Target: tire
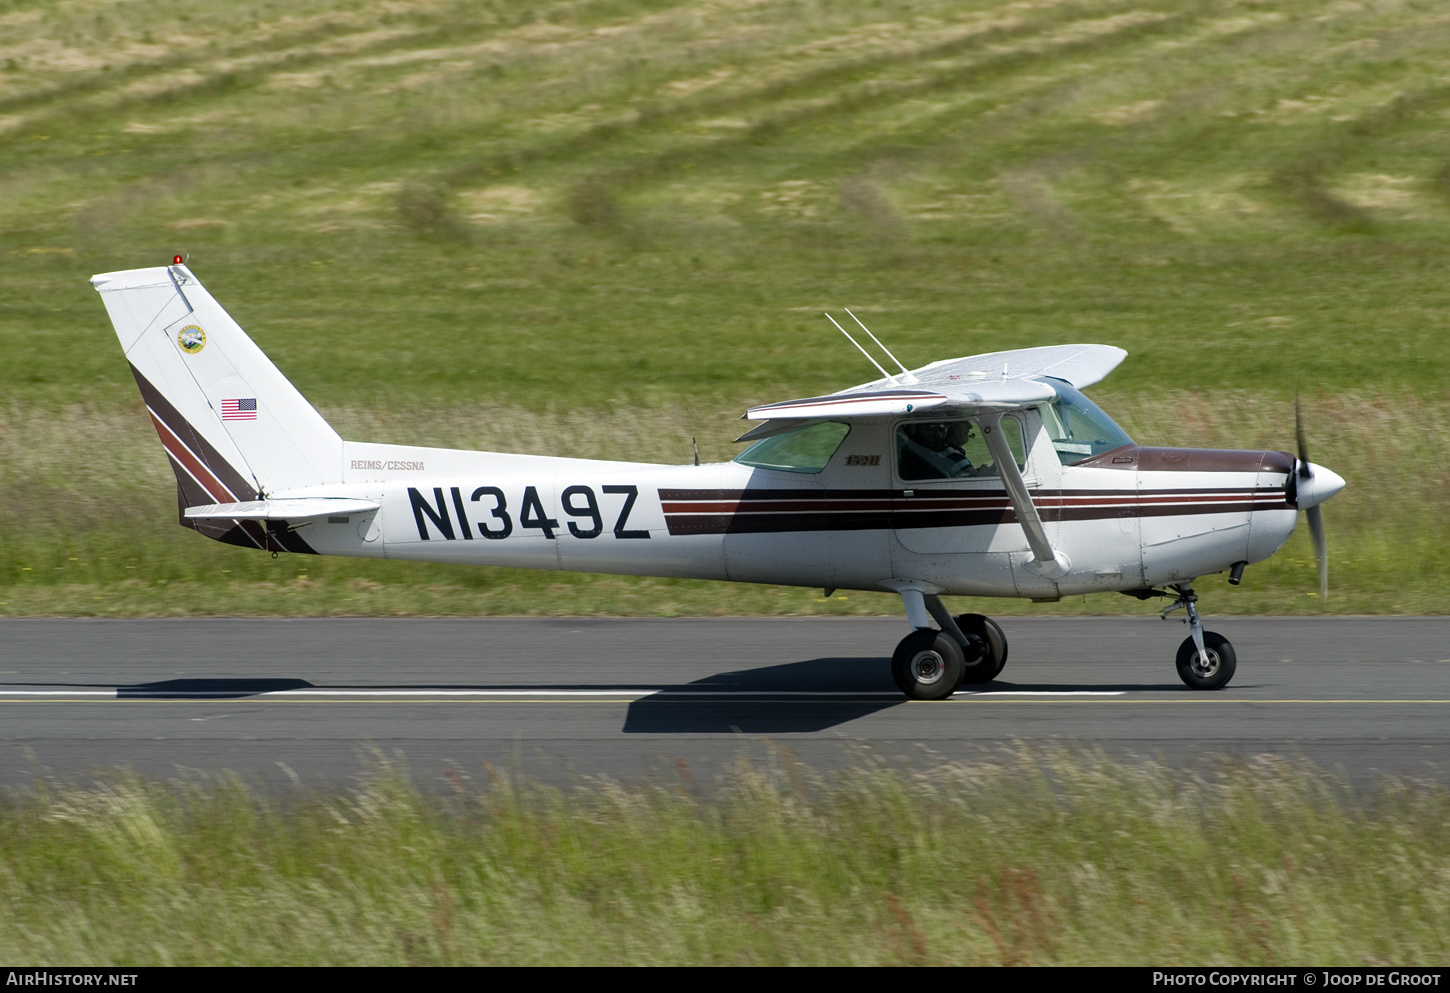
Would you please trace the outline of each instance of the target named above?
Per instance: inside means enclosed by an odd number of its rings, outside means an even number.
[[[1197,649],[1191,637],[1184,640],[1177,653],[1176,666],[1180,679],[1192,690],[1218,690],[1227,685],[1234,675],[1236,667],[1236,655],[1230,642],[1220,634],[1213,632],[1205,632],[1203,637],[1207,661],[1200,663]]]
[[[969,645],[964,654],[964,663],[961,685],[978,685],[990,682],[1001,672],[1007,659],[1008,645],[1002,629],[991,619],[981,614],[963,614],[955,618],[958,627],[968,637]]]
[[[952,638],[935,629],[920,629],[913,632],[900,642],[894,653],[892,661],[892,674],[897,685],[908,698],[916,700],[940,700],[949,697],[955,690],[961,679],[963,656],[960,648]]]

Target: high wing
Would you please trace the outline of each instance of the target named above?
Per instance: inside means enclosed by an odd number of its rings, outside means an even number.
[[[749,419],[794,419],[828,417],[840,418],[902,415],[932,409],[944,414],[975,414],[1016,409],[1031,404],[1050,400],[1057,394],[1049,384],[1008,379],[996,381],[977,381],[961,386],[953,385],[934,390],[902,389],[883,383],[870,384],[832,395],[788,401],[751,408],[744,416]]]
[[[941,361],[830,395],[787,401],[751,408],[743,417],[767,422],[741,436],[738,441],[756,440],[788,429],[798,419],[897,416],[923,411],[980,418],[1004,487],[1034,556],[1026,567],[1048,578],[1061,578],[1071,569],[1070,559],[1051,544],[1025,482],[997,424],[1003,413],[1052,400],[1058,393],[1048,379],[1057,379],[1079,389],[1099,382],[1127,356],[1125,350],[1109,345],[1071,344],[1004,351]]]
[[[1096,344],[1067,344],[1003,351],[935,362],[911,372],[920,383],[931,385],[952,384],[984,379],[1026,380],[1048,377],[1064,380],[1077,389],[1083,389],[1102,380],[1122,362],[1128,352],[1118,347]]]
[[[1099,382],[1126,357],[1126,351],[1110,345],[1070,344],[1003,351],[940,361],[894,377],[887,377],[825,396],[779,402],[748,409],[743,418],[755,420],[896,416],[927,410],[958,415],[999,413],[1051,400],[1057,393],[1043,378],[1058,378],[1079,389]],[[750,440],[769,432],[756,429],[738,440]]]

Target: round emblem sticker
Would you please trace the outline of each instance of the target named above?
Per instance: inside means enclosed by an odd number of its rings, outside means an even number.
[[[184,328],[179,332],[177,340],[180,347],[189,354],[195,354],[201,351],[206,343],[206,334],[200,326],[191,325]]]

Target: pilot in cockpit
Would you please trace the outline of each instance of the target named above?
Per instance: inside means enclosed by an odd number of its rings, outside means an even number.
[[[898,469],[900,477],[905,480],[918,480],[969,476],[975,474],[973,466],[963,449],[972,436],[970,421],[950,422],[920,422],[904,424],[898,430],[899,448]]]

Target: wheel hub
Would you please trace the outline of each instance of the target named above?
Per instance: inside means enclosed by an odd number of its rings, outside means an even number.
[[[989,651],[989,647],[985,639],[975,634],[966,634],[967,643],[964,647],[964,665],[968,667],[979,665],[986,661]]]
[[[945,669],[945,663],[941,656],[935,651],[928,650],[919,652],[913,657],[911,664],[911,671],[917,682],[923,684],[932,684],[941,679]]]
[[[1195,653],[1191,666],[1193,674],[1201,678],[1211,678],[1218,672],[1220,665],[1219,655],[1211,649],[1206,649],[1204,653]]]

